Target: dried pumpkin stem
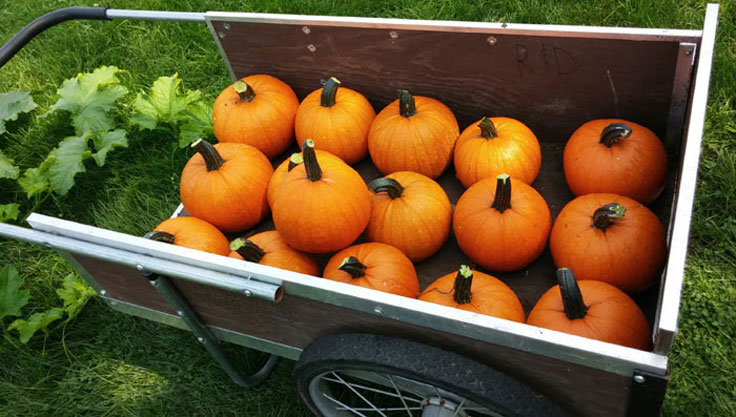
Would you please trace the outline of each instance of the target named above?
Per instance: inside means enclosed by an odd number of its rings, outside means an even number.
[[[156,241],[170,244],[174,244],[175,239],[174,235],[167,232],[161,231],[153,231],[145,234],[143,238]]]
[[[287,171],[289,172],[297,166],[302,163],[303,163],[303,158],[301,154],[299,153],[294,153],[289,157],[289,162],[287,167]]]
[[[417,111],[414,97],[411,94],[408,90],[399,90],[399,107],[400,115],[404,117],[409,118],[417,113]]]
[[[259,263],[266,253],[256,244],[251,241],[246,239],[239,238],[232,241],[230,245],[230,249],[237,252],[243,259],[250,262]]]
[[[313,182],[319,181],[322,177],[322,171],[317,159],[316,154],[314,147],[314,143],[312,139],[307,139],[302,146],[302,156],[305,167],[307,179]]]
[[[478,125],[481,130],[481,136],[486,139],[492,139],[498,136],[497,130],[491,119],[487,117],[483,117]]]
[[[511,183],[510,178],[508,174],[501,174],[497,176],[497,183],[495,196],[491,207],[496,209],[501,213],[510,208],[511,208]]]
[[[628,138],[633,131],[631,127],[625,124],[621,123],[611,123],[602,130],[599,143],[600,143],[610,148],[611,147],[618,142],[620,138]]]
[[[584,303],[578,284],[570,268],[561,268],[557,270],[557,276],[566,316],[567,316],[569,320],[581,319],[586,316],[588,308]]]
[[[205,140],[200,138],[190,146],[197,151],[204,159],[207,172],[219,169],[225,161],[219,153],[212,144]]]
[[[324,85],[322,90],[321,97],[321,103],[320,103],[322,107],[333,107],[336,103],[336,95],[340,85],[340,81],[336,77],[331,77]]]
[[[233,85],[233,87],[242,102],[251,102],[256,95],[253,89],[245,82],[241,80],[237,80]]]
[[[368,186],[370,190],[374,193],[386,192],[391,199],[395,199],[401,197],[404,189],[402,185],[399,182],[392,178],[384,177],[373,180]]]
[[[365,272],[366,266],[361,263],[357,258],[353,256],[348,257],[344,258],[338,269],[346,272],[350,274],[352,278],[359,278],[365,276]]]
[[[472,271],[468,265],[461,265],[455,279],[453,289],[453,299],[459,304],[466,304],[471,302],[472,297],[471,286],[472,288],[473,275]]]
[[[614,223],[616,219],[623,219],[627,209],[622,205],[618,203],[610,203],[599,208],[594,212],[591,227],[595,227],[605,232],[606,228]]]

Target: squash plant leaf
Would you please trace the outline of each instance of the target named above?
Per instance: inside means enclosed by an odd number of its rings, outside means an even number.
[[[18,330],[20,343],[26,344],[35,333],[40,330],[45,330],[53,322],[59,319],[63,316],[63,310],[59,308],[52,308],[43,312],[35,313],[27,319],[17,319],[11,323],[8,329],[11,330]]]
[[[30,198],[37,194],[39,194],[49,189],[49,168],[55,159],[49,155],[42,163],[39,167],[27,169],[22,176],[18,179],[18,183],[26,194],[28,198]]]
[[[29,92],[19,91],[12,91],[0,94],[0,134],[6,133],[6,122],[17,120],[19,114],[25,112],[29,112],[37,107]]]
[[[20,315],[20,311],[28,302],[30,295],[29,291],[20,289],[23,284],[23,280],[19,277],[18,272],[12,265],[5,265],[0,271],[0,320],[6,317]]]
[[[198,139],[203,138],[214,137],[212,117],[212,105],[200,101],[191,105],[185,112],[186,122],[180,127],[179,148],[185,148]]]
[[[149,130],[155,129],[158,124],[165,123],[174,125],[185,117],[185,112],[190,105],[201,98],[201,92],[188,90],[185,94],[180,91],[181,80],[177,73],[170,77],[159,77],[152,85],[150,92],[139,92],[132,105],[135,112],[131,119],[132,123]]]
[[[0,179],[6,178],[13,179],[17,179],[19,175],[19,168],[14,165],[14,161],[3,154],[2,150],[0,150]],[[1,107],[0,111],[2,111]]]
[[[88,133],[82,136],[70,137],[65,138],[56,149],[51,151],[48,158],[52,158],[52,162],[48,168],[49,174],[48,178],[51,189],[60,195],[64,195],[74,186],[74,176],[78,173],[86,171],[83,161],[89,158],[92,154],[87,145],[88,137]]]
[[[96,153],[92,154],[92,158],[94,159],[98,166],[102,167],[105,163],[107,153],[114,149],[119,147],[126,148],[128,147],[128,141],[126,135],[126,131],[122,129],[115,129],[117,130],[107,131],[93,137],[93,142]]]
[[[4,204],[0,205],[0,223],[6,222],[10,220],[16,220],[19,215],[19,204],[12,203],[10,204]]]
[[[63,308],[67,313],[70,319],[76,316],[80,310],[92,296],[96,295],[96,292],[79,277],[75,273],[70,273],[65,278],[62,288],[57,289],[56,293],[63,300]]]

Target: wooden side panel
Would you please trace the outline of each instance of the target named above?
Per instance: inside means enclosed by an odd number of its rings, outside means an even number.
[[[610,373],[463,337],[448,337],[445,333],[303,298],[288,295],[278,304],[180,280],[175,280],[176,285],[207,324],[304,349],[311,341],[332,334],[358,332],[387,335],[413,340],[452,351],[494,367],[530,384],[541,392],[555,398],[576,415],[623,416],[627,405],[631,379]],[[108,292],[111,297],[156,310],[175,314],[151,285],[134,269],[111,263],[80,256],[74,257]]]

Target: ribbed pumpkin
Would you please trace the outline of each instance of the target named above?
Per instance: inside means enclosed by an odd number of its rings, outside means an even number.
[[[609,283],[628,293],[640,292],[655,282],[664,265],[666,254],[665,231],[658,218],[648,209],[640,203],[627,197],[612,194],[600,193],[578,197],[566,205],[555,220],[550,239],[550,248],[555,264],[559,267],[572,268],[579,280],[597,280]]]
[[[189,215],[205,220],[226,233],[238,232],[249,228],[260,222],[269,212],[266,196],[267,187],[274,170],[264,154],[254,147],[248,145],[227,143],[219,144],[213,146],[206,141],[200,139],[191,146],[199,152],[191,157],[182,172],[180,184],[180,198]]]
[[[450,273],[439,278],[427,287],[418,298],[425,301],[518,322],[524,322],[525,314],[520,301],[515,293],[505,283],[490,275],[470,269],[467,265],[462,265],[457,273]]]
[[[301,153],[293,153],[290,157],[281,163],[274,172],[269,182],[267,192],[268,204],[272,207],[276,192],[285,178],[287,177],[289,172],[295,167],[303,162],[303,158]],[[315,150],[317,157],[320,161],[324,159],[333,158],[341,163],[343,161],[328,152],[319,150]]]
[[[334,255],[327,264],[323,274],[324,278],[347,283],[407,297],[415,298],[419,292],[419,284],[413,264],[401,251],[392,246],[380,243],[365,243],[346,248]]]
[[[224,89],[215,101],[213,109],[213,122],[215,135],[220,142],[244,143],[258,148],[269,158],[273,158],[287,149],[294,137],[294,120],[299,102],[293,90],[285,83],[270,75],[259,74],[245,77]]]
[[[536,137],[528,127],[519,121],[511,118],[503,117],[497,117],[491,118],[486,117],[466,128],[459,137],[454,149],[454,165],[457,177],[466,189],[483,178],[495,178],[498,174],[506,173],[515,179],[530,184],[537,178],[541,165],[541,149]]]
[[[585,123],[575,131],[568,141],[564,151],[564,168],[566,179],[571,191],[577,196],[592,193],[612,193],[629,197],[645,204],[653,202],[663,189],[666,178],[667,158],[665,148],[657,136],[648,128],[629,121],[618,119],[600,119]]]
[[[495,178],[487,178],[470,187],[460,198],[455,208],[453,226],[456,239],[463,252],[475,262],[493,271],[511,271],[520,269],[528,265],[540,255],[545,248],[551,225],[550,211],[543,197],[529,185],[511,178],[504,173]]]
[[[345,248],[357,239],[364,230],[370,219],[370,193],[360,175],[348,165],[336,158],[323,158],[319,161],[314,149],[314,143],[308,139],[303,146],[303,163],[293,168],[276,192],[273,203],[273,219],[276,228],[287,243],[296,249],[311,253],[325,253]]]
[[[648,350],[650,346],[650,330],[645,316],[633,300],[623,292],[612,285],[600,281],[582,280],[576,282],[571,269],[563,268],[558,270],[558,285],[545,292],[531,311],[527,323],[539,327],[643,350]]]
[[[438,177],[448,166],[452,158],[453,147],[459,133],[457,121],[449,108],[437,100],[421,96],[412,96],[407,90],[400,90],[399,99],[386,106],[376,117],[369,132],[368,147],[372,159],[377,168],[385,175],[398,171],[412,171],[420,173],[433,179]]]
[[[448,237],[452,220],[452,209],[446,193],[435,181],[421,174],[408,171],[399,171],[373,181],[368,186],[373,193],[371,197],[371,219],[366,230],[366,237],[371,241],[386,243],[399,249],[414,262],[419,262],[431,256],[444,244]]]
[[[375,111],[366,98],[358,92],[348,88],[340,87],[340,81],[333,77],[324,84],[323,88],[313,91],[301,103],[296,114],[295,125],[296,140],[299,145],[311,137],[315,144],[315,148],[327,151],[339,157],[349,164],[357,163],[364,158],[368,150],[367,140],[370,127],[375,117]]]
[[[246,239],[240,238],[233,241],[230,245],[231,251],[229,255],[231,257],[265,265],[314,276],[319,276],[319,268],[315,259],[313,256],[298,251],[292,248],[285,242],[277,231],[268,231],[256,234]]]
[[[215,227],[203,220],[189,216],[167,219],[156,227],[153,232],[146,234],[146,238],[219,255],[228,256],[230,251],[228,239]]]

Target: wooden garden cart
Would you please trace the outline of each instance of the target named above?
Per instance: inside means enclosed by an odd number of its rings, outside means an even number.
[[[667,227],[668,261],[657,286],[634,297],[652,323],[652,351],[642,351],[224,257],[34,213],[27,219],[30,229],[0,223],[0,235],[54,248],[115,310],[192,331],[236,383],[249,387],[265,379],[278,356],[296,360],[294,387],[309,408],[318,415],[337,416],[593,415],[657,415],[668,381],[668,353],[675,338],[719,7],[708,4],[703,30],[651,29],[311,16],[221,12],[191,13],[84,8],[60,9],[32,22],[0,50],[0,67],[32,37],[51,25],[70,19],[133,19],[202,22],[208,26],[234,80],[253,73],[269,73],[289,83],[301,99],[331,75],[366,95],[378,110],[395,98],[397,87],[439,98],[454,111],[462,128],[485,114],[514,117],[529,125],[539,138],[543,155],[542,170],[534,185],[548,202],[554,217],[571,197],[562,172],[562,153],[566,139],[582,123],[593,118],[618,117],[644,123],[663,139],[669,155],[669,180],[662,195],[650,206]],[[527,313],[544,291],[556,284],[554,264],[548,251],[525,270],[499,275],[519,296]],[[453,238],[432,258],[416,265],[422,289],[435,278],[456,269],[465,259]],[[260,371],[248,376],[233,366],[219,345],[222,340],[273,354]],[[438,179],[454,204],[463,190],[451,171]],[[381,175],[368,160],[356,167],[367,181]],[[180,207],[173,216],[185,215]]]

